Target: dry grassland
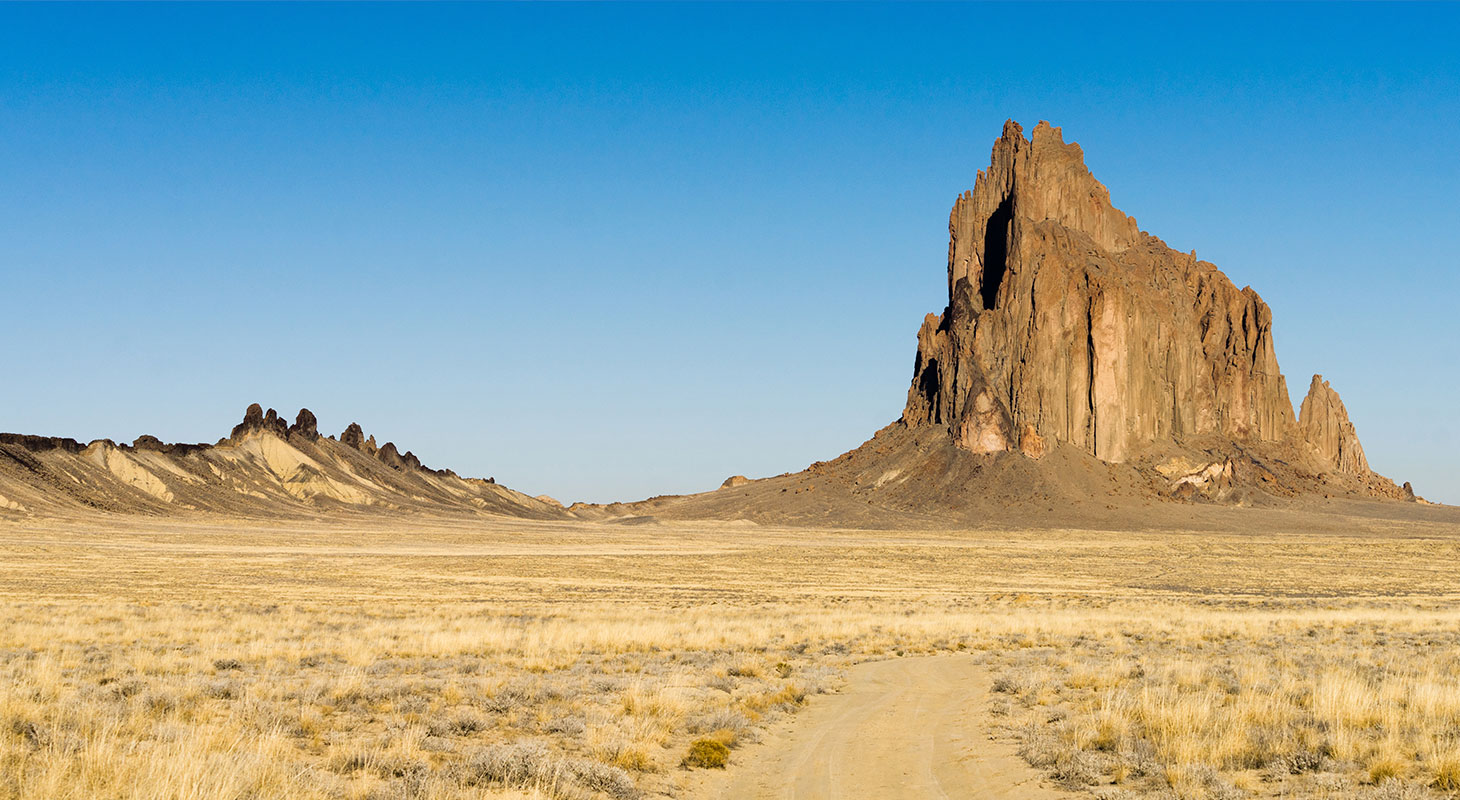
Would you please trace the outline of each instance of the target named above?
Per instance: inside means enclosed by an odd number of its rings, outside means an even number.
[[[974,652],[997,678],[990,708],[1029,761],[1075,792],[1114,797],[1447,797],[1460,791],[1460,531],[1413,524],[1348,520],[1342,534],[1031,531],[919,532],[794,531],[710,523],[639,527],[434,520],[276,525],[107,520],[0,525],[0,798],[532,798],[693,796],[697,773],[687,755],[730,752],[776,717],[839,685],[839,669],[858,660],[945,651]]]

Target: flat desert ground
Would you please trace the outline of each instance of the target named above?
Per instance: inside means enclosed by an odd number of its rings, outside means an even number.
[[[0,522],[0,797],[7,798],[834,798],[1224,798],[1453,797],[1460,782],[1460,524],[1335,511],[1309,515],[1232,508],[1192,526],[1135,531],[997,528],[951,531],[784,529],[743,522],[563,523],[412,517],[257,522],[116,517]]]

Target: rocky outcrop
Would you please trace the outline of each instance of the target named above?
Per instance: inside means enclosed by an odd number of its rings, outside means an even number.
[[[376,456],[381,462],[397,470],[420,470],[425,469],[419,459],[411,452],[400,453],[393,442],[388,442],[380,448]]]
[[[1009,121],[994,146],[990,168],[978,174],[973,190],[958,198],[949,215],[948,306],[941,315],[929,315],[919,332],[915,374],[902,419],[908,426],[945,425],[959,446],[976,454],[1018,450],[1035,457],[1054,444],[1072,445],[1107,462],[1126,462],[1151,444],[1216,436],[1237,441],[1276,442],[1292,438],[1296,422],[1274,351],[1269,308],[1251,288],[1239,289],[1212,264],[1169,248],[1111,205],[1107,190],[1087,171],[1079,145],[1064,142],[1060,130],[1041,122],[1026,139],[1019,124]]]
[[[743,475],[733,475],[723,481],[720,487],[721,489],[736,488],[749,484],[751,481]]]
[[[351,422],[342,433],[340,437],[340,442],[349,447],[356,449],[363,449],[365,439],[363,431],[360,424]]]
[[[1324,467],[1344,474],[1363,477],[1371,472],[1354,426],[1350,421],[1345,406],[1337,393],[1321,375],[1314,375],[1308,393],[1302,402],[1299,417],[1299,428],[1303,439]]]
[[[248,434],[263,431],[279,436],[287,436],[287,425],[279,416],[275,409],[269,408],[266,413],[259,404],[253,403],[246,409],[243,421],[232,429],[228,441],[235,443],[242,441]]]
[[[409,451],[401,453],[393,442],[387,442],[382,446],[377,446],[373,435],[366,437],[361,427],[356,423],[351,423],[341,435],[340,442],[372,457],[384,464],[398,470],[421,470],[442,475],[456,475],[449,470],[433,470],[423,465],[419,458]]]
[[[69,453],[79,453],[84,448],[77,440],[63,437],[52,437],[7,433],[0,433],[0,445],[10,445],[20,450],[31,452],[44,452],[54,450],[59,450]]]
[[[310,440],[314,440],[319,438],[316,416],[306,408],[301,408],[296,417],[295,423],[288,428],[288,435],[293,436],[301,436]]]

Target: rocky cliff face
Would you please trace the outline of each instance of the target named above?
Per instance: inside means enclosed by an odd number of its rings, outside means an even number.
[[[1217,440],[1241,444],[1301,446],[1310,438],[1323,466],[1352,475],[1368,475],[1368,466],[1336,395],[1325,386],[1299,424],[1275,356],[1270,309],[1250,287],[1239,289],[1212,264],[1170,248],[1112,205],[1107,190],[1087,171],[1079,145],[1063,141],[1061,131],[1042,121],[1027,139],[1018,123],[1009,121],[993,147],[990,168],[978,173],[973,190],[956,199],[949,221],[948,304],[941,315],[928,315],[919,332],[914,376],[902,420],[911,427],[945,426],[959,448],[976,453],[1018,451],[1037,459],[1055,445],[1070,445],[1111,464],[1131,461],[1154,448]]]

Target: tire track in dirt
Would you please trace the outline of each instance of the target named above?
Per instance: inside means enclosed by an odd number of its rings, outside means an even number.
[[[1070,796],[1043,783],[1042,776],[1017,756],[1012,745],[993,739],[987,710],[991,678],[970,656],[953,655],[895,659],[858,665],[850,670],[845,692],[816,698],[810,707],[757,745],[742,751],[735,767],[703,786],[699,796],[721,800],[1048,800]]]

